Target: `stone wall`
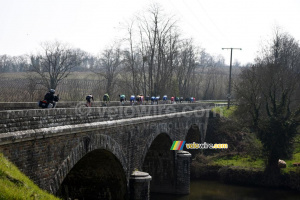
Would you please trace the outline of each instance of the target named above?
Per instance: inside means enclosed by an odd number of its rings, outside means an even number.
[[[155,105],[132,106],[100,107],[94,107],[88,108],[83,105],[79,106],[76,108],[68,108],[46,109],[17,110],[12,110],[0,111],[0,133],[14,132],[18,131],[36,129],[69,125],[88,123],[103,121],[107,121],[140,117],[173,113],[180,112],[203,109],[209,107],[209,104],[198,104],[177,104]]]
[[[0,102],[0,110],[14,110],[33,109],[40,109],[39,105],[38,107],[38,102]],[[58,108],[74,108],[78,105],[81,105],[87,103],[84,101],[59,101],[56,106]],[[96,101],[91,103],[93,107],[98,107],[103,106],[103,102],[101,101]],[[120,102],[116,101],[111,101],[109,104],[109,106],[119,106],[120,104]],[[129,102],[125,102],[125,105],[129,106],[130,104]]]
[[[0,102],[0,110],[13,110],[32,109],[39,109],[38,104],[38,102]],[[56,106],[58,108],[74,108],[78,106],[78,105],[82,105],[86,103],[85,101],[59,101]],[[99,107],[104,106],[104,105],[103,101],[95,101],[93,102],[92,103],[92,107]],[[112,101],[108,103],[108,106],[119,106],[122,104],[118,101]],[[130,106],[130,102],[128,101],[126,102],[124,102],[124,106]],[[149,105],[151,104],[150,100],[149,102],[144,101],[143,105]],[[167,104],[170,104],[170,101],[167,101]],[[159,104],[164,102],[160,101]]]

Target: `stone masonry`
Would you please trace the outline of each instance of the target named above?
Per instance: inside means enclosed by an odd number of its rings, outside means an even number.
[[[84,156],[97,149],[103,149],[112,153],[120,163],[123,169],[127,182],[128,193],[130,193],[129,184],[130,177],[136,169],[142,170],[144,161],[153,141],[162,133],[166,134],[169,139],[168,145],[176,140],[185,140],[189,129],[193,126],[203,127],[200,129],[201,139],[205,136],[208,119],[208,109],[204,109],[204,105],[196,104],[192,104],[145,106],[121,107],[68,108],[40,110],[32,110],[0,111],[0,151],[23,172],[42,188],[52,193],[56,194],[64,180],[70,171]],[[176,158],[181,163],[174,169],[177,174],[176,169],[188,175],[188,179],[183,175],[177,175],[181,177],[175,184],[178,191],[173,193],[185,193],[189,192],[189,168],[188,155],[184,153],[179,153]],[[187,182],[188,186],[184,186]]]

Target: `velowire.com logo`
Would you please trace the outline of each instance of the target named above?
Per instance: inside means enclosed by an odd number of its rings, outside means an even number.
[[[185,144],[187,150],[188,149],[228,149],[228,144],[214,144],[203,142],[205,143],[194,143],[196,142],[190,143],[186,143],[186,141],[174,141],[172,145],[170,150],[183,150]]]
[[[172,146],[170,150],[183,150],[183,149],[185,142],[186,141],[174,141]]]

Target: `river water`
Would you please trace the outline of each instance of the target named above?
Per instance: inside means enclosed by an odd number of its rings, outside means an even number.
[[[300,200],[300,192],[287,190],[277,189],[273,189],[257,187],[246,187],[234,185],[228,185],[215,181],[191,181],[190,195],[181,196],[175,195],[155,194],[151,193],[151,200],[284,200]]]

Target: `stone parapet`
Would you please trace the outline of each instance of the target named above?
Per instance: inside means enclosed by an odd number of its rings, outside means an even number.
[[[14,110],[33,109],[39,109],[38,102],[0,102],[0,110]],[[81,104],[82,105],[86,103],[85,101],[59,101],[56,106],[56,108],[74,108],[78,106],[78,104]],[[105,107],[104,102],[102,101],[96,101],[92,102],[92,107]],[[121,106],[121,103],[118,101],[112,101],[108,103],[108,106]],[[144,105],[151,105],[151,104],[150,100],[149,102],[144,101],[143,104]],[[128,101],[126,102],[124,102],[124,106],[130,106],[130,102]],[[167,100],[167,104],[169,104],[172,102],[168,101]],[[158,105],[162,105],[163,102],[159,102],[160,104]],[[137,105],[137,103],[134,104]]]
[[[26,130],[46,128],[61,126],[107,121],[135,118],[139,117],[159,115],[205,109],[206,108],[210,108],[208,104],[199,104],[195,103],[193,104],[178,104],[154,105],[132,106],[98,107],[92,107],[90,108],[79,106],[75,108],[67,108],[45,109],[17,110],[12,110],[0,111],[0,135],[3,133],[21,131]]]
[[[196,110],[192,111],[173,113],[153,116],[135,117],[137,118],[124,119],[109,121],[96,122],[80,124],[72,125],[65,125],[61,126],[44,128],[23,130],[22,131],[8,132],[0,134],[0,145],[8,144],[13,143],[46,138],[58,136],[63,135],[74,134],[88,131],[89,132],[96,130],[102,130],[119,127],[138,124],[149,123],[153,121],[162,121],[169,118],[170,119],[178,117],[182,117],[189,116],[193,115],[204,116],[208,113],[208,110]],[[188,154],[184,153],[184,151],[180,151],[177,155],[179,157],[189,157],[192,155],[187,152]]]

